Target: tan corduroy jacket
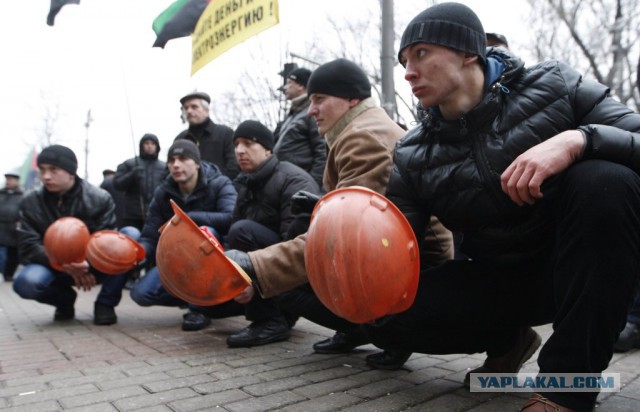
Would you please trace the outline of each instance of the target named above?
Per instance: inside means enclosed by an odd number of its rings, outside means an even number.
[[[323,179],[324,187],[327,191],[350,186],[364,186],[384,195],[393,164],[393,150],[398,139],[404,135],[405,131],[389,118],[385,111],[376,105],[372,98],[367,98],[349,110],[325,135],[328,147],[327,161]],[[304,261],[304,248],[306,240],[306,233],[294,239],[276,244],[264,249],[248,252],[256,273],[260,290],[264,297],[271,297],[299,286],[308,282]],[[440,262],[453,257],[453,243],[451,233],[433,217],[429,234],[423,247],[434,261]]]

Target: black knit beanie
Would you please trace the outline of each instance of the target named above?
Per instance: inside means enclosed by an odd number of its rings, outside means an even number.
[[[371,97],[371,85],[367,76],[361,68],[351,61],[344,59],[337,59],[322,65],[313,71],[309,79],[307,86],[307,90],[308,96],[317,93],[349,99],[353,98],[362,99]]]
[[[52,165],[60,168],[75,176],[78,166],[78,162],[75,154],[72,150],[65,146],[59,145],[52,145],[43,149],[37,158],[37,165],[46,164]]]
[[[194,160],[197,164],[201,164],[201,159],[199,149],[191,140],[184,139],[180,139],[175,141],[169,149],[167,157],[169,159],[173,156],[182,156],[190,158]]]
[[[289,74],[287,78],[292,80],[303,86],[307,86],[309,78],[311,74],[311,70],[304,68],[298,68],[296,69],[295,69]]]
[[[480,56],[481,60],[485,63],[486,53],[486,36],[482,25],[477,15],[467,6],[459,3],[448,2],[434,5],[428,8],[419,14],[409,23],[402,36],[398,57],[399,61],[402,52],[406,47],[421,42],[439,45],[463,52]]]
[[[245,138],[261,144],[265,149],[272,150],[274,143],[274,137],[272,132],[260,122],[252,120],[246,120],[239,125],[235,131],[233,137],[234,143],[237,138]]]

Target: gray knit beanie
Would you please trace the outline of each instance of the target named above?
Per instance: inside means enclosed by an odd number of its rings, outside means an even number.
[[[174,141],[168,152],[167,159],[169,159],[173,156],[182,156],[193,159],[199,165],[201,162],[200,152],[198,146],[190,140],[184,139],[179,139]]]
[[[478,55],[484,63],[486,58],[486,36],[482,25],[476,13],[465,5],[453,2],[447,2],[434,5],[426,9],[415,17],[409,24],[402,35],[398,57],[399,61],[402,52],[405,48],[417,43],[426,43],[435,44],[471,54]]]

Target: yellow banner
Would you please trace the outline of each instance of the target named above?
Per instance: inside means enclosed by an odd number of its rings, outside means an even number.
[[[192,74],[223,53],[243,41],[279,23],[278,0],[212,0],[199,19],[192,35]]]

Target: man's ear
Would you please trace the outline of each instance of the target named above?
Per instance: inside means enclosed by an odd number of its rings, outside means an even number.
[[[479,56],[477,55],[468,53],[464,53],[464,64],[467,65],[473,63],[474,63],[478,60]]]
[[[361,101],[361,99],[351,98],[353,99],[349,99],[349,107],[352,108],[359,104]]]

